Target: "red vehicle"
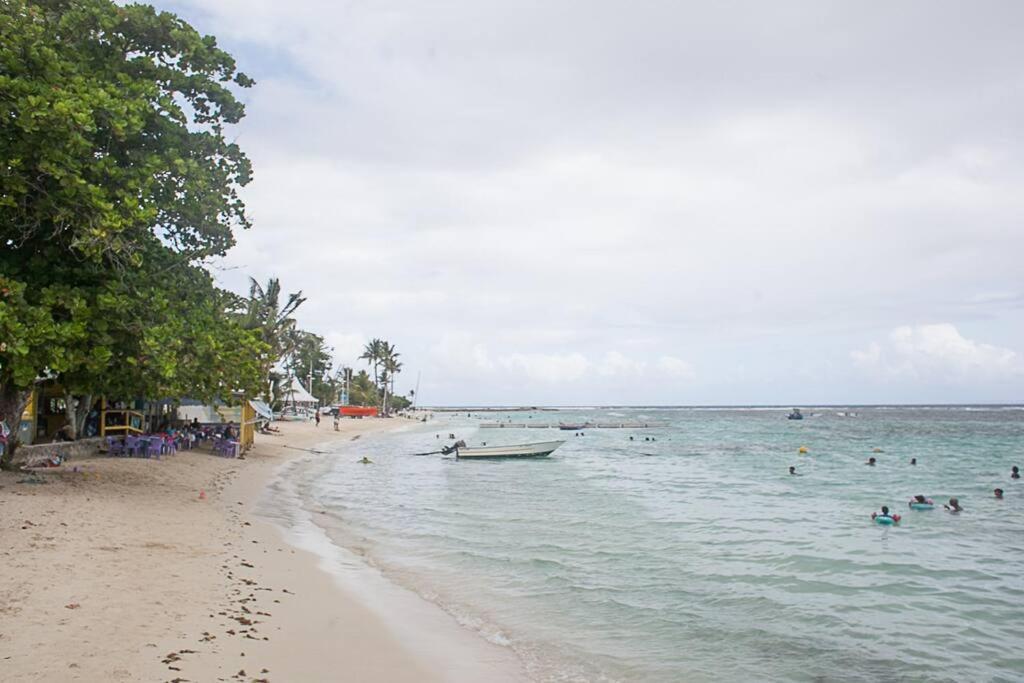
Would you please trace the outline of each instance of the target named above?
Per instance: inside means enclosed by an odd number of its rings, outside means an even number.
[[[338,409],[338,414],[343,417],[376,417],[378,414],[378,408],[374,407],[350,406],[340,406]]]

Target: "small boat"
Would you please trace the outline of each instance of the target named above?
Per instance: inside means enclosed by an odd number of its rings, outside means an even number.
[[[801,412],[798,408],[793,408],[791,412],[787,417],[787,419],[792,420],[800,420],[804,419],[804,418]]]
[[[574,424],[559,423],[559,429],[565,431],[580,431],[585,429],[589,426],[586,423]]]
[[[564,443],[564,441],[551,441],[547,442],[502,446],[491,446],[471,447],[459,446],[455,448],[456,457],[461,459],[484,458],[523,458],[546,457]]]

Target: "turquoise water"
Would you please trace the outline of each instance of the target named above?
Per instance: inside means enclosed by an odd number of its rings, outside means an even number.
[[[1024,678],[1024,486],[1009,477],[1011,464],[1024,465],[1024,409],[857,408],[858,417],[838,417],[835,409],[806,409],[817,416],[788,422],[782,409],[604,409],[475,416],[440,414],[430,423],[361,439],[289,473],[336,542],[355,548],[393,580],[436,602],[490,640],[514,649],[536,680],[756,681],[1018,681]],[[473,445],[567,439],[548,460],[471,462],[410,454],[435,449],[451,431]],[[533,429],[478,429],[479,421],[511,419],[515,422],[642,421],[662,423],[660,428],[569,432]],[[941,501],[956,495],[967,510],[961,515],[907,510],[907,500],[917,492]],[[905,516],[902,525],[890,528],[872,524],[868,515],[885,503]],[[1006,500],[993,499],[996,485],[1006,490]],[[863,464],[873,454],[879,461],[875,468]],[[353,463],[366,454],[374,465]]]

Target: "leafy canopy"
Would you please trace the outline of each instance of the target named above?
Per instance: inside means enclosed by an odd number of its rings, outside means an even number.
[[[232,228],[250,226],[237,189],[250,181],[251,165],[237,145],[224,139],[224,125],[238,122],[245,112],[232,87],[249,87],[253,81],[236,70],[232,57],[175,15],[144,5],[118,6],[108,0],[4,0],[0,9],[0,203],[3,248],[14,252],[46,250],[54,257],[99,258],[118,263],[138,263],[144,253],[140,246],[150,234],[190,260],[223,253],[234,243]]]

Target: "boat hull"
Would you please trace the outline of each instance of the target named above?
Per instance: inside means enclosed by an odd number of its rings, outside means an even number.
[[[460,459],[500,459],[540,458],[548,456],[564,443],[564,441],[545,442],[508,446],[472,447],[461,447],[456,450],[456,457]]]

